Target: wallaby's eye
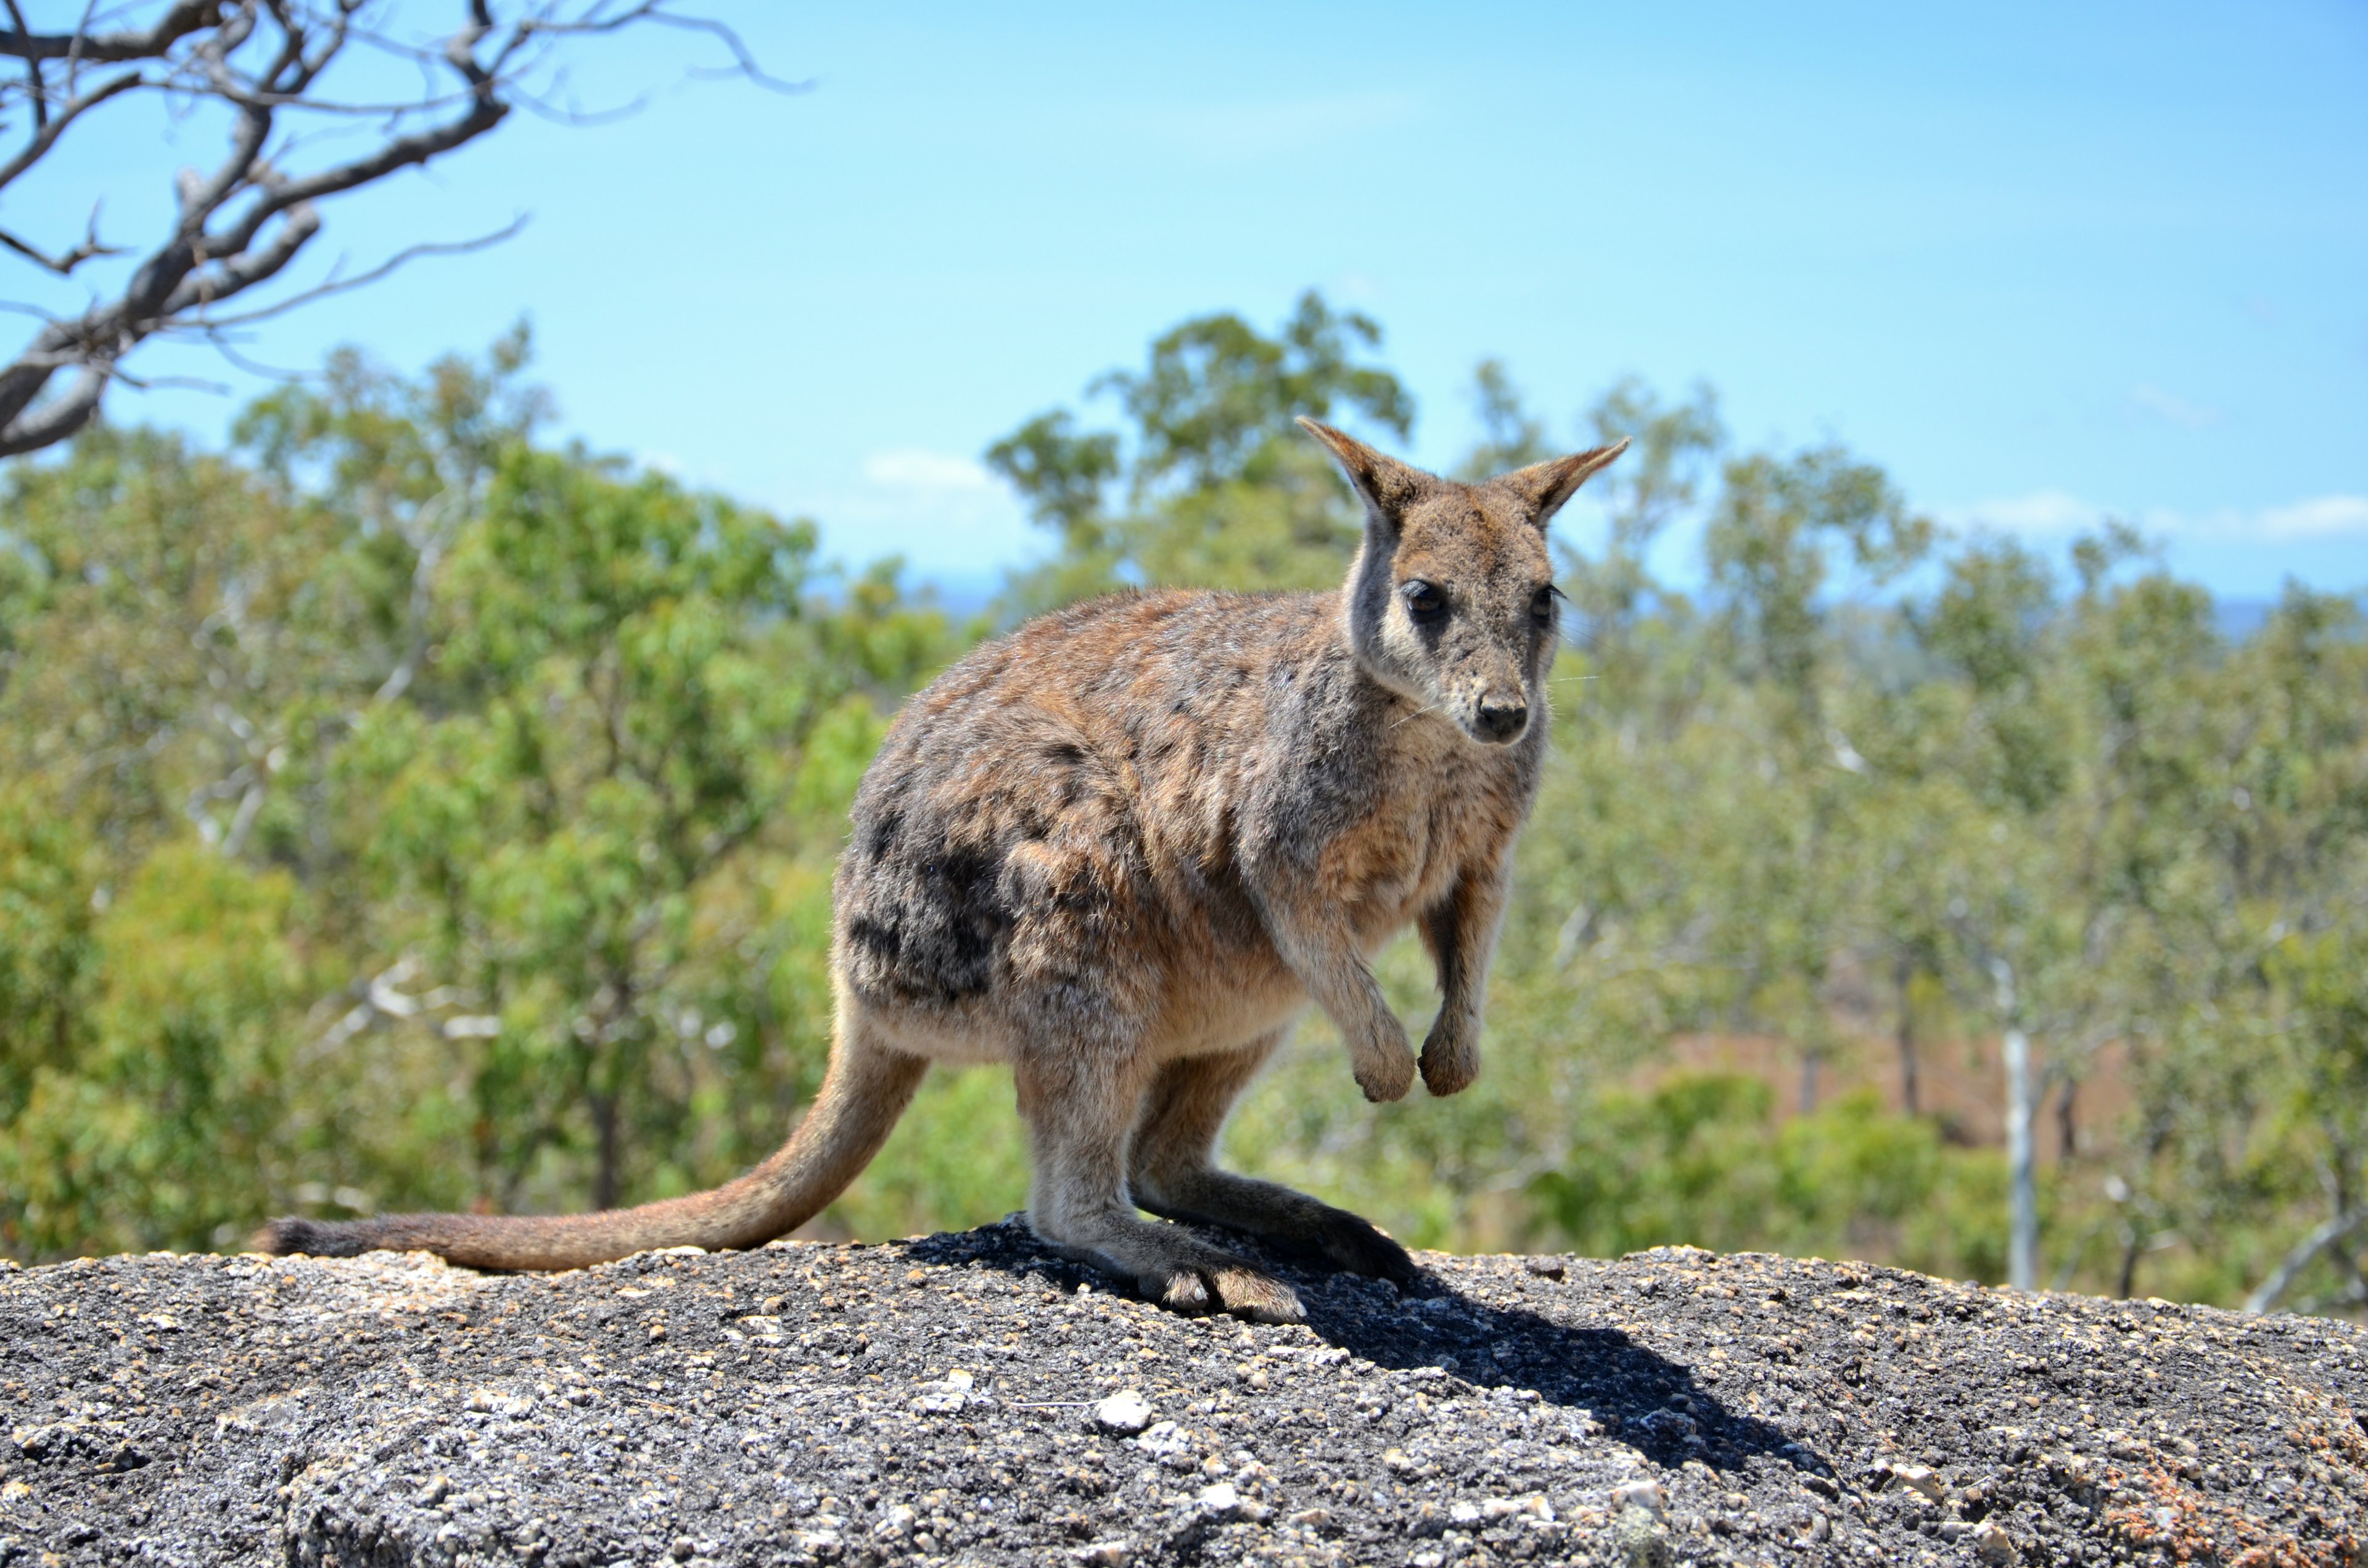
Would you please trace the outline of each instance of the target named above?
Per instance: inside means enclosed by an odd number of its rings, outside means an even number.
[[[1536,589],[1531,600],[1530,613],[1534,626],[1540,629],[1551,628],[1554,615],[1554,600],[1557,591],[1551,585]]]
[[[1406,582],[1400,590],[1406,600],[1411,617],[1418,624],[1432,624],[1443,619],[1447,611],[1447,602],[1439,586],[1419,579]]]

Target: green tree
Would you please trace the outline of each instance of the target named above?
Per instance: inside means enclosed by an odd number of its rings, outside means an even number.
[[[1380,343],[1379,326],[1360,313],[1336,312],[1311,290],[1270,338],[1230,312],[1190,319],[1156,338],[1141,371],[1114,370],[1096,380],[1087,394],[1111,397],[1130,422],[1126,432],[1081,432],[1068,410],[1041,415],[987,449],[986,461],[1013,485],[1037,522],[1058,533],[1059,551],[1044,566],[1015,575],[1007,591],[1007,614],[1014,618],[1132,583],[1264,588],[1327,586],[1341,576],[1361,524],[1328,460],[1292,423],[1294,417],[1363,418],[1403,439],[1412,427],[1412,402],[1395,377],[1359,358]]]
[[[715,1181],[776,1143],[818,1074],[828,1028],[827,881],[846,802],[893,707],[957,646],[945,617],[901,592],[892,562],[848,580],[815,563],[812,531],[606,460],[532,445],[548,403],[525,381],[522,332],[477,362],[447,358],[413,381],[340,353],[319,381],[250,408],[231,457],[142,432],[87,431],[64,460],[12,472],[0,577],[0,904],[9,913],[0,951],[0,1237],[35,1256],[103,1245],[224,1244],[274,1209],[422,1204],[575,1207]]]

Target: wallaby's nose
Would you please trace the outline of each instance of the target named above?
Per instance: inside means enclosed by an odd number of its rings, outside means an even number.
[[[1509,699],[1483,699],[1477,706],[1476,720],[1481,737],[1493,743],[1505,744],[1518,738],[1524,729],[1528,720],[1528,710],[1525,701],[1518,698]]]

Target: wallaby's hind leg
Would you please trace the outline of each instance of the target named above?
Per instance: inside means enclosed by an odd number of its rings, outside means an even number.
[[[1299,1322],[1305,1316],[1297,1296],[1288,1286],[1176,1225],[1144,1219],[1133,1207],[1127,1181],[1126,1150],[1148,1074],[1143,1065],[1049,1051],[1014,1062],[1019,1110],[1030,1130],[1034,1164],[1030,1218],[1034,1233],[1062,1254],[1133,1280],[1146,1296],[1186,1314],[1222,1310],[1261,1323]]]
[[[1405,1284],[1417,1278],[1418,1270],[1404,1248],[1363,1219],[1281,1185],[1220,1171],[1212,1165],[1218,1134],[1235,1100],[1277,1048],[1283,1035],[1280,1031],[1237,1051],[1179,1059],[1164,1064],[1144,1099],[1131,1150],[1131,1185],[1139,1206],[1171,1218],[1203,1220],[1315,1249],[1344,1270]]]

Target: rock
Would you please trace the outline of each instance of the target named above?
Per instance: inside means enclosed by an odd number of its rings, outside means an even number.
[[[1654,1514],[1641,1506],[1622,1507],[1615,1516],[1612,1530],[1613,1545],[1621,1559],[1631,1568],[1670,1568],[1675,1555],[1668,1533]]]
[[[1320,1561],[1341,1564],[1496,1562],[1907,1562],[2338,1560],[2368,1526],[2368,1335],[2340,1323],[1985,1290],[1881,1268],[1666,1249],[1616,1263],[1568,1258],[1558,1280],[1518,1259],[1428,1256],[1420,1311],[1394,1288],[1265,1259],[1308,1306],[1304,1326],[1179,1318],[1119,1293],[1008,1224],[881,1246],[778,1244],[746,1253],[650,1255],[559,1276],[484,1276],[424,1258],[132,1257],[0,1273],[0,1560],[9,1568],[173,1562],[439,1568],[861,1564]],[[1114,1427],[1101,1413],[1131,1393],[1143,1408]]]
[[[1613,1510],[1634,1508],[1657,1517],[1667,1512],[1668,1497],[1666,1490],[1659,1482],[1646,1477],[1625,1482],[1611,1490],[1611,1498]]]
[[[915,1398],[916,1408],[933,1414],[952,1414],[960,1411],[972,1402],[972,1392],[975,1381],[973,1374],[964,1370],[955,1370],[940,1381],[922,1384]]]
[[[1947,1500],[1948,1489],[1944,1481],[1930,1467],[1911,1464],[1894,1468],[1892,1474],[1898,1482],[1920,1494],[1929,1503],[1938,1505]]]
[[[524,1417],[533,1409],[533,1400],[502,1393],[495,1391],[480,1389],[471,1393],[467,1404],[468,1410],[513,1417]]]
[[[1175,1421],[1161,1421],[1148,1427],[1135,1440],[1135,1446],[1146,1454],[1160,1459],[1180,1457],[1189,1451],[1190,1445],[1190,1439]]]
[[[1094,1408],[1094,1423],[1106,1432],[1126,1436],[1141,1434],[1151,1423],[1152,1410],[1138,1390],[1128,1389],[1102,1399]]]

